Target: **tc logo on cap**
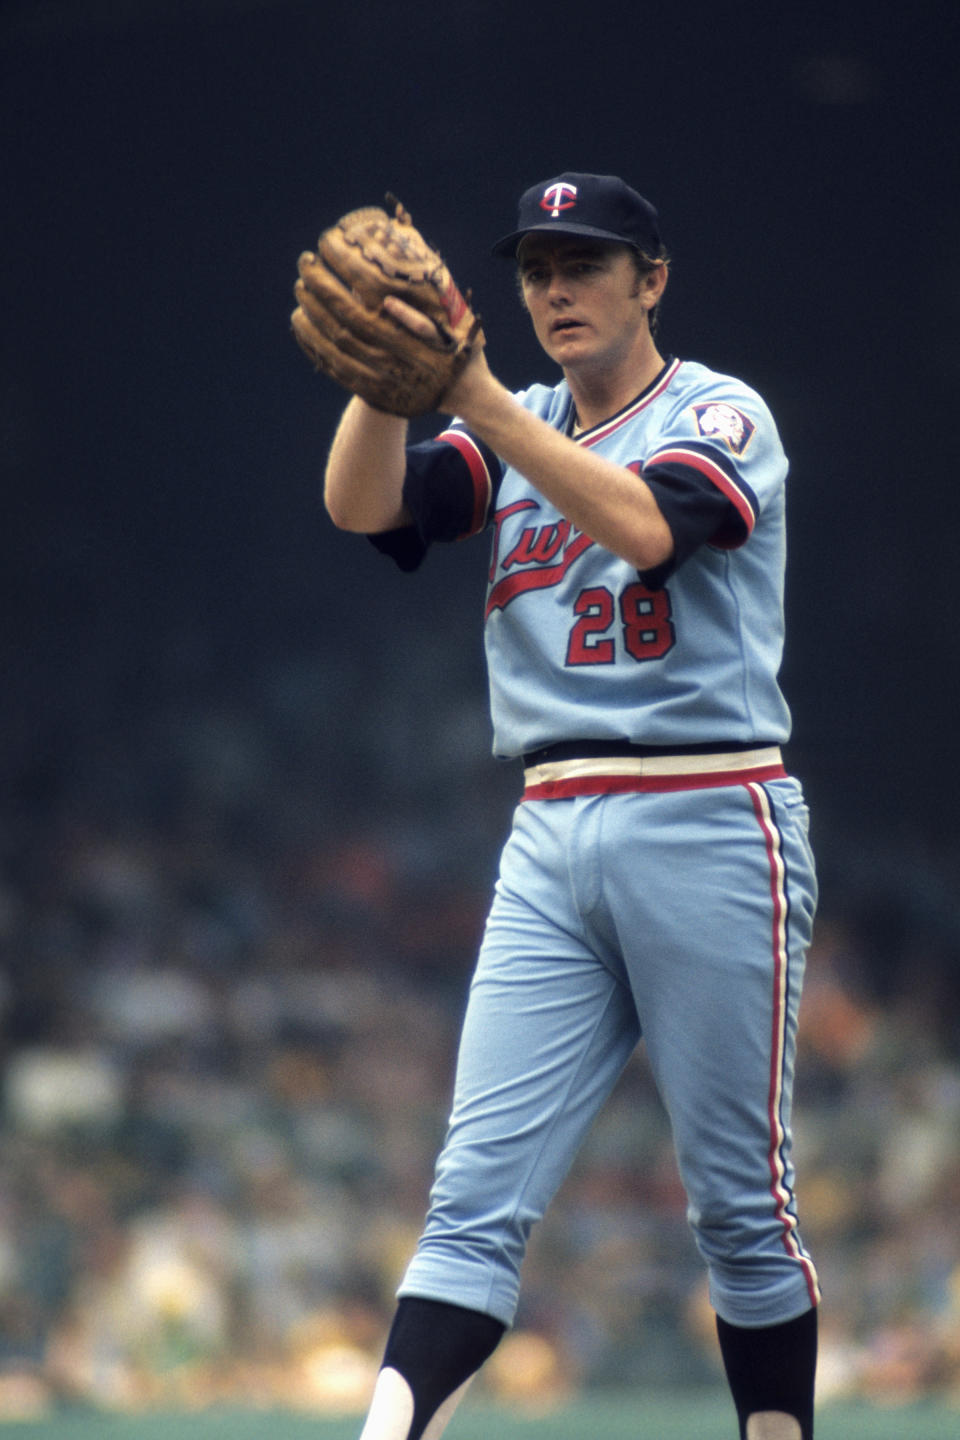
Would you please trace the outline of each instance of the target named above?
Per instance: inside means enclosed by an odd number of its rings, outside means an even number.
[[[539,203],[541,209],[550,211],[552,218],[557,218],[560,212],[574,207],[576,203],[577,189],[575,185],[563,182],[557,182],[547,187]]]

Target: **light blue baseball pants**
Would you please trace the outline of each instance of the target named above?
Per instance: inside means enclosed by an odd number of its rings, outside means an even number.
[[[792,777],[671,793],[617,794],[521,802],[508,840],[465,1014],[449,1130],[438,1164],[424,1233],[398,1292],[456,1303],[512,1323],[518,1300],[520,1268],[529,1234],[564,1178],[588,1129],[641,1036],[670,1121],[693,1233],[709,1272],[711,1302],[720,1315],[735,1326],[766,1326],[792,1319],[819,1301],[817,1275],[797,1232],[790,1124],[796,1027],[804,963],[817,901],[802,788]]]

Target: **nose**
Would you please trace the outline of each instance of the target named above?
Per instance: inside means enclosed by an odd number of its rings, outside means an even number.
[[[548,300],[553,304],[568,303],[570,298],[567,280],[562,271],[558,269],[554,269],[551,274],[547,292]]]

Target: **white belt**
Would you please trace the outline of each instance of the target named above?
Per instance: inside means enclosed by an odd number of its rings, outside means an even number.
[[[596,781],[598,790],[658,788],[657,781],[666,782],[662,788],[697,788],[701,785],[737,783],[784,773],[781,750],[777,745],[752,750],[701,754],[608,756],[550,761],[524,768],[524,778],[526,791],[557,788],[558,792],[583,793]]]

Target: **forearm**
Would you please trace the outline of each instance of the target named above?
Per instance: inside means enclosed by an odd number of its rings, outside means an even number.
[[[514,467],[570,521],[599,544],[642,570],[652,569],[668,559],[673,550],[673,537],[649,487],[638,475],[577,444],[522,407],[488,372],[458,394],[458,414],[506,463]]]
[[[337,528],[364,533],[378,533],[410,522],[403,503],[402,488],[406,467],[405,448],[408,426],[405,420],[374,409],[355,396],[346,407],[330,449],[324,478],[324,503]]]

